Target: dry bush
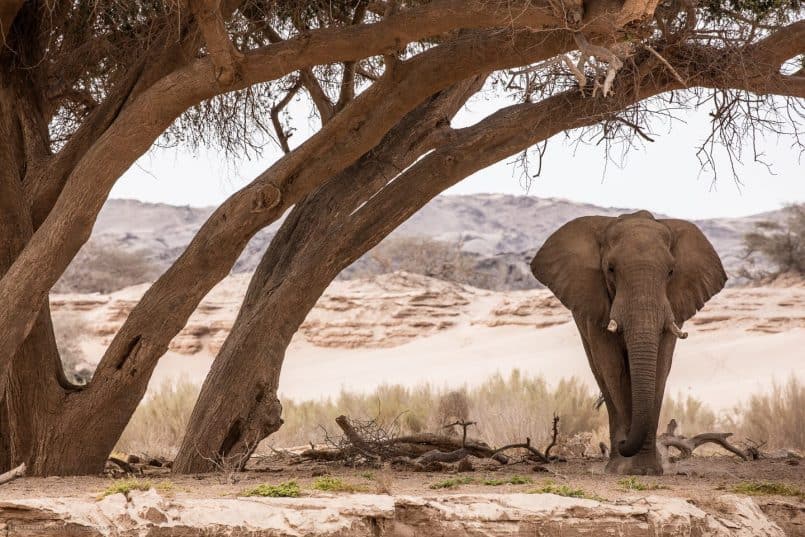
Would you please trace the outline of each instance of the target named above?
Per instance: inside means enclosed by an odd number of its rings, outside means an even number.
[[[497,445],[523,440],[528,435],[537,443],[549,438],[552,418],[554,411],[562,417],[561,432],[569,436],[580,432],[597,430],[606,424],[606,413],[594,410],[593,406],[596,396],[592,388],[576,378],[564,379],[551,389],[541,376],[532,377],[515,370],[507,377],[497,374],[478,386],[450,390],[426,384],[408,388],[397,385],[379,387],[370,394],[343,393],[335,400],[298,402],[283,401],[285,425],[267,441],[271,444],[284,446],[301,445],[322,440],[321,425],[330,428],[336,416],[343,414],[359,418],[373,417],[383,424],[394,423],[401,433],[432,432],[443,432],[442,425],[460,418],[476,421],[477,425],[470,429],[471,435]]]
[[[755,231],[748,233],[744,235],[744,245],[747,265],[741,271],[741,276],[754,280],[773,278],[782,274],[789,273],[805,277],[805,204],[788,206],[785,210],[786,216],[784,222],[766,221],[758,223]],[[771,272],[755,268],[758,262],[758,256],[772,264],[774,268]]]
[[[742,405],[735,411],[740,418],[740,435],[759,442],[766,441],[769,448],[788,448],[805,449],[805,383],[801,382],[797,377],[792,375],[784,384],[774,383],[770,392],[753,394],[746,405]]]
[[[283,400],[283,427],[267,439],[266,445],[287,447],[305,445],[324,440],[324,428],[334,431],[335,418],[342,414],[358,418],[372,418],[402,434],[426,432],[443,432],[442,426],[446,421],[469,418],[478,424],[469,430],[471,435],[494,445],[523,441],[529,435],[538,446],[549,438],[553,412],[561,417],[560,434],[566,439],[581,433],[592,433],[591,443],[608,442],[606,411],[593,409],[597,391],[577,378],[563,379],[553,388],[540,376],[529,376],[515,370],[507,377],[497,374],[478,386],[450,390],[425,384],[409,388],[398,385],[382,385],[367,395],[343,391],[337,398],[299,402]],[[770,392],[753,394],[746,405],[737,406],[732,416],[718,417],[709,407],[694,397],[681,395],[665,397],[660,424],[661,431],[672,417],[679,423],[679,434],[691,436],[702,432],[732,431],[738,439],[768,440],[768,447],[805,448],[805,385],[793,377],[784,385],[775,385]],[[142,403],[133,416],[116,449],[128,453],[144,453],[171,458],[177,451],[199,390],[198,386],[185,381],[162,386]]]
[[[171,459],[176,455],[200,390],[199,386],[183,379],[175,383],[165,382],[139,405],[122,435],[115,449],[125,453],[147,454],[151,456],[161,456]]]
[[[391,235],[341,273],[339,277],[343,279],[365,278],[377,275],[400,271],[423,275],[443,280],[490,290],[514,290],[535,288],[539,284],[533,277],[528,266],[531,257],[526,253],[499,253],[492,255],[486,255],[464,250],[463,241],[447,242],[421,236],[399,236]]]
[[[704,432],[713,432],[721,425],[714,411],[697,398],[680,393],[675,397],[670,394],[665,395],[660,416],[659,429],[663,432],[671,419],[675,419],[678,425],[677,434],[692,436]]]
[[[141,252],[130,252],[108,245],[102,245],[92,242],[85,245],[76,256],[52,290],[57,293],[88,293],[93,292],[110,293],[123,288],[155,280],[160,274],[159,268],[153,263],[147,260],[145,255]]]
[[[81,346],[81,341],[89,331],[87,322],[80,314],[73,312],[54,312],[52,316],[53,326],[57,345],[65,373],[68,379],[75,384],[84,385],[91,379],[92,373],[91,366],[87,363],[85,354]]]
[[[348,277],[363,277],[400,271],[408,272],[460,283],[470,283],[473,276],[474,255],[463,251],[461,242],[450,243],[425,237],[413,236],[390,236],[379,244],[357,262],[347,273]]]

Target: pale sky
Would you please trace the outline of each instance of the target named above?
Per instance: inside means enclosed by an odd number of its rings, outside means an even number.
[[[745,152],[745,165],[738,167],[740,185],[734,179],[724,153],[719,161],[718,181],[714,184],[712,172],[700,173],[700,166],[695,154],[697,146],[708,133],[707,122],[709,107],[683,116],[685,122],[675,122],[672,127],[659,122],[652,126],[654,141],[629,153],[624,166],[605,161],[603,146],[587,145],[571,146],[562,134],[549,141],[541,176],[533,179],[526,191],[518,165],[511,158],[479,172],[448,190],[446,194],[464,194],[496,192],[561,198],[611,207],[638,208],[683,218],[700,218],[747,215],[777,209],[789,203],[805,202],[805,169],[799,151],[791,146],[791,140],[772,137],[763,141],[758,148],[772,168],[771,173],[764,165],[752,162],[750,151]],[[127,172],[112,191],[112,197],[191,206],[217,205],[269,166],[281,154],[275,147],[267,147],[259,160],[228,160],[216,151],[207,151],[194,155],[183,149],[154,149]],[[454,121],[456,127],[477,122],[507,102],[500,100],[476,100],[470,102]],[[294,122],[297,130],[291,141],[298,144],[313,132],[315,120],[309,119],[306,102],[298,101],[291,110],[295,117],[304,118]],[[532,160],[532,171],[536,171],[536,161]]]

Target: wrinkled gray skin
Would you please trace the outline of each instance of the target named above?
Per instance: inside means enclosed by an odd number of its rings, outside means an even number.
[[[553,291],[559,300],[572,311],[593,373],[603,394],[609,417],[611,449],[607,472],[623,474],[662,474],[662,467],[655,443],[661,404],[677,338],[687,336],[678,328],[722,288],[727,278],[717,253],[698,228],[685,220],[656,219],[647,210],[614,218],[598,216],[582,217],[569,222],[551,235],[530,264],[535,277]]]

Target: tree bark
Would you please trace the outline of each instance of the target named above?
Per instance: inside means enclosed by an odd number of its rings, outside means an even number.
[[[439,135],[467,99],[481,87],[484,77],[468,79],[433,97],[405,117],[372,152],[296,205],[272,241],[253,277],[233,329],[224,344],[204,384],[173,469],[183,473],[213,470],[213,460],[234,457],[245,461],[260,441],[281,427],[281,406],[276,395],[282,361],[289,342],[320,295],[338,273],[362,253],[358,247],[355,256],[336,254],[345,245],[336,237],[337,231],[352,211],[433,145]],[[246,392],[235,389],[238,385],[250,387]]]
[[[41,441],[58,418],[60,406],[67,391],[73,388],[65,378],[51,323],[49,307],[45,300],[31,331],[12,360],[3,393],[0,415],[0,469],[4,470],[22,463],[29,463],[40,456],[44,447]],[[15,111],[26,107],[20,94],[7,86],[0,91],[0,133],[6,142],[0,149],[0,278],[8,270],[27,243],[33,232],[31,217],[21,178],[25,169],[41,155],[32,154],[31,136],[26,134],[20,118],[15,116]],[[27,117],[28,121],[35,113],[29,107]]]

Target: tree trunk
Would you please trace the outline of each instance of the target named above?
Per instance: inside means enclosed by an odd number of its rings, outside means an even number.
[[[62,404],[66,393],[73,388],[65,378],[51,323],[49,306],[45,300],[31,331],[10,363],[3,389],[2,406],[0,413],[0,469],[4,470],[26,462],[31,469],[33,460],[40,456],[45,445],[41,441],[59,420]],[[32,236],[33,228],[29,207],[23,190],[22,175],[36,152],[31,146],[31,135],[26,136],[19,115],[20,108],[26,111],[25,117],[29,122],[37,113],[10,87],[5,85],[0,93],[0,132],[6,142],[0,149],[0,278],[7,271]]]
[[[280,371],[287,346],[310,310],[335,276],[370,248],[338,233],[354,211],[393,177],[431,147],[438,135],[467,99],[481,87],[484,76],[462,82],[436,95],[409,114],[387,134],[376,149],[295,206],[272,241],[253,277],[237,319],[204,384],[173,469],[181,473],[208,471],[215,467],[213,461],[236,460],[244,463],[259,442],[281,426],[281,406],[277,398]]]

